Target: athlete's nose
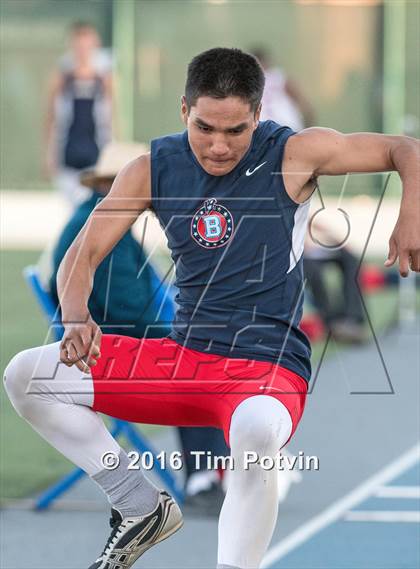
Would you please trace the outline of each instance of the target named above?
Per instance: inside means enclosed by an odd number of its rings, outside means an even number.
[[[213,138],[210,150],[214,158],[222,158],[229,153],[229,148],[225,141],[224,137],[216,137],[214,138]]]

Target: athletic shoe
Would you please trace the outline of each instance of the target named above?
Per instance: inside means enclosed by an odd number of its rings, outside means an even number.
[[[183,512],[186,517],[218,517],[225,497],[225,494],[220,484],[213,483],[210,488],[200,491],[193,495],[186,496],[183,506]]]
[[[363,324],[353,321],[349,319],[341,319],[343,320],[338,320],[331,323],[331,332],[334,339],[340,342],[354,344],[361,344],[366,342],[366,332],[365,327]]]
[[[182,514],[176,502],[167,492],[161,490],[158,504],[155,510],[149,514],[137,517],[122,517],[119,511],[112,507],[110,522],[112,530],[102,554],[88,569],[129,569],[139,557],[154,545],[169,537],[183,526]]]

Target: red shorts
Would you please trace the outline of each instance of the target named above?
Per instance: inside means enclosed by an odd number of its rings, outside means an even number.
[[[269,395],[281,401],[289,411],[293,426],[291,436],[295,431],[303,412],[307,390],[307,382],[296,373],[272,363],[246,359],[230,358],[189,349],[168,338],[156,339],[135,339],[127,336],[103,335],[101,346],[101,355],[96,366],[91,369],[94,386],[94,410],[114,417],[132,422],[177,426],[196,426],[217,427],[223,429],[226,441],[229,445],[229,431],[232,414],[238,405],[247,398],[257,395]]]

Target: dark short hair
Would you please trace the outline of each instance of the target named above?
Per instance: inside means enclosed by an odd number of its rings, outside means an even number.
[[[188,108],[194,105],[199,97],[206,96],[221,99],[231,96],[239,97],[250,104],[251,108],[255,113],[260,103],[263,93],[265,80],[263,70],[254,56],[235,48],[214,48],[199,54],[193,58],[188,67],[187,78],[185,88],[185,95]]]

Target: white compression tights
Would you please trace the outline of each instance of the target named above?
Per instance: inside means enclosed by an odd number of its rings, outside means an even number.
[[[218,565],[244,569],[255,569],[259,566],[270,541],[277,516],[277,470],[264,470],[257,464],[251,465],[247,471],[243,467],[244,453],[254,451],[260,456],[275,456],[290,436],[292,425],[288,411],[279,401],[269,396],[259,395],[247,399],[240,404],[233,413],[230,430],[231,451],[235,468],[229,472],[228,487],[219,522]],[[65,456],[91,476],[102,470],[101,456],[108,451],[120,453],[120,446],[106,428],[100,415],[91,409],[93,402],[93,383],[90,374],[83,373],[74,366],[70,368],[59,362],[59,343],[23,351],[13,358],[5,370],[5,388],[16,411],[45,439]]]

